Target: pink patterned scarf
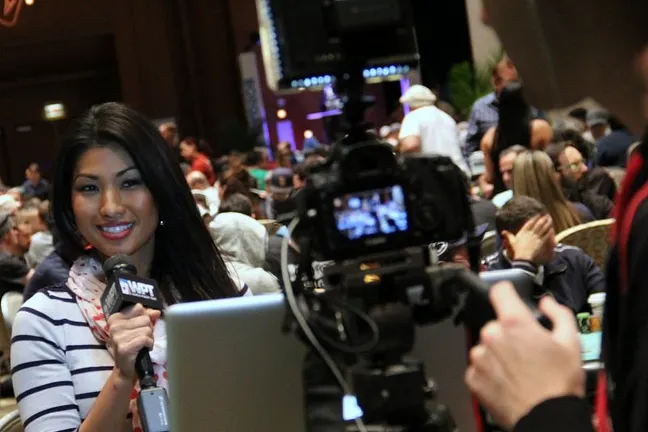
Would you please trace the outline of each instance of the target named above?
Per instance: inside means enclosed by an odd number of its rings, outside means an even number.
[[[107,345],[109,353],[114,357],[113,350],[110,344],[109,332],[105,316],[102,309],[100,300],[106,286],[101,264],[96,260],[86,255],[76,260],[69,273],[67,284],[68,288],[75,294],[77,303],[93,334],[97,340]],[[167,341],[164,320],[158,320],[154,327],[154,347],[149,354],[154,365],[155,378],[159,387],[168,390],[168,386],[166,366],[167,354]],[[131,395],[130,407],[133,421],[133,432],[141,431],[141,427],[136,402],[140,387],[137,381]]]

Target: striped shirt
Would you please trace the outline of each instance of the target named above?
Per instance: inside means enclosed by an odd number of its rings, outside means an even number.
[[[64,286],[40,291],[25,303],[17,314],[13,328],[11,355],[13,383],[22,421],[26,432],[50,432],[77,431],[81,423],[85,419],[114,367],[114,361],[104,345],[94,337],[71,291]],[[125,419],[125,425],[131,423]]]

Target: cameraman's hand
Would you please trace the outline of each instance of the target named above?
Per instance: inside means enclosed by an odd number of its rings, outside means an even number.
[[[511,259],[535,262],[545,246],[553,229],[552,218],[548,215],[538,216],[532,218],[525,223],[518,233],[514,235],[507,231],[503,231],[503,235],[507,240],[513,252]]]
[[[528,307],[522,301],[511,284],[505,283],[493,287],[490,298],[499,319],[488,324],[482,329],[480,344],[470,351],[471,363],[464,378],[468,386],[479,398],[498,424],[509,430],[536,405],[548,399],[569,395],[584,396],[585,388],[584,372],[581,367],[580,341],[573,313],[549,297],[542,298],[540,309],[553,323],[553,331],[545,330],[536,320]]]
[[[149,309],[145,309],[141,304],[137,304],[109,317],[108,322],[110,338],[108,342],[109,349],[112,350],[115,361],[115,367],[119,373],[120,377],[131,381],[136,379],[136,373],[134,367],[135,360],[140,350],[145,347],[152,349],[154,344],[153,337],[153,327],[155,322],[160,316],[161,312],[156,310]]]

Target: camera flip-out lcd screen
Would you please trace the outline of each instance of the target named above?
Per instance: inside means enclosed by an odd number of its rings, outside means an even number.
[[[347,194],[334,199],[334,213],[337,230],[346,238],[350,240],[357,240],[364,237],[379,235],[387,235],[408,230],[408,216],[403,191],[400,185],[390,186],[390,187]]]

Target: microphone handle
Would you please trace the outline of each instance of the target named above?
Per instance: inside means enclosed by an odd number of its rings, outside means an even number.
[[[150,357],[149,350],[148,348],[142,348],[139,352],[136,358],[134,367],[137,374],[139,378],[140,383],[140,387],[143,389],[152,388],[157,386],[154,376],[154,369],[152,361]]]

